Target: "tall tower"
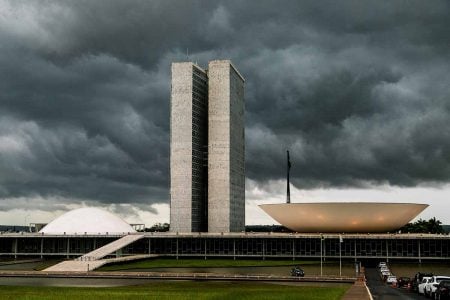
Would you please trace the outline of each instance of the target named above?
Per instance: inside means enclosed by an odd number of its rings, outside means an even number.
[[[171,112],[170,128],[170,206],[170,231],[175,232],[229,232],[245,230],[245,190],[244,155],[244,79],[229,60],[209,61],[208,72],[190,62],[172,64]]]
[[[233,232],[245,230],[245,172],[244,168],[245,160],[244,156],[245,150],[244,123],[244,79],[229,60],[217,60],[209,62],[208,69],[208,167],[208,232]]]
[[[170,228],[173,232],[196,232],[207,231],[207,177],[206,158],[208,131],[207,126],[208,114],[208,87],[206,71],[191,62],[172,63],[172,75],[170,121]]]

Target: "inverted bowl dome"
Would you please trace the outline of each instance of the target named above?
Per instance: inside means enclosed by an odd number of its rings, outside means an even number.
[[[48,224],[41,230],[38,232],[48,234],[92,234],[121,233],[136,232],[130,225],[120,218],[109,212],[98,208],[80,208],[68,212],[57,218]]]
[[[267,204],[259,205],[265,212],[282,225],[296,232],[319,232],[323,233],[340,232],[358,233],[381,232],[392,232],[402,227],[429,206],[427,204],[395,203],[352,202],[340,203],[329,203],[301,203]]]

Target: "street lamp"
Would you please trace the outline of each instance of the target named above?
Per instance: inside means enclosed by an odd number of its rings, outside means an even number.
[[[342,261],[341,246],[343,242],[343,238],[342,235],[339,235],[339,260],[340,258],[339,267],[339,276],[342,276]]]
[[[324,275],[323,274],[323,250],[322,243],[324,238],[322,234],[320,236],[320,276]]]
[[[27,221],[30,215],[29,212],[25,217],[25,221],[24,219],[25,223],[25,226],[28,226],[28,231],[30,231],[29,228],[30,230],[29,225],[28,223],[27,225]]]

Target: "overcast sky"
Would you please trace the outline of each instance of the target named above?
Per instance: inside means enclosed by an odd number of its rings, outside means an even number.
[[[0,224],[23,224],[29,222],[47,222],[69,209],[85,205],[102,207],[117,213],[129,221],[151,224],[169,221],[168,195],[170,68],[171,62],[189,59],[204,67],[212,59],[231,59],[246,79],[246,166],[247,224],[275,222],[258,209],[257,204],[284,201],[285,150],[291,151],[293,192],[292,202],[327,201],[382,201],[427,203],[432,205],[421,216],[425,218],[436,216],[446,223],[450,221],[450,166],[450,2],[444,1],[120,1],[105,0],[41,1],[0,0]]]

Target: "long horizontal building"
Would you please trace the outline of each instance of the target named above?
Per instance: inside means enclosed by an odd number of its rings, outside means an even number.
[[[305,234],[263,233],[225,233],[221,234],[203,233],[178,234],[174,233],[142,233],[144,237],[125,247],[121,250],[122,255],[149,254],[157,254],[162,256],[183,257],[216,257],[245,258],[250,257],[263,259],[267,258],[312,259],[318,259],[321,255],[321,247],[323,257],[336,259],[341,255],[344,260],[413,260],[417,261],[450,259],[450,235],[416,234]],[[97,235],[49,235],[38,233],[1,233],[0,238],[0,255],[12,257],[56,257],[75,258],[116,240],[124,235],[101,234]]]

